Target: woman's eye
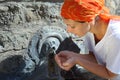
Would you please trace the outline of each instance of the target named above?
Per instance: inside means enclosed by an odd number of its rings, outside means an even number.
[[[81,23],[85,23],[85,21],[75,21]]]
[[[75,26],[71,26],[71,28],[75,28]]]

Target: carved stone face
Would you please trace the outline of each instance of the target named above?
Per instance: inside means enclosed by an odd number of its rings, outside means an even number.
[[[54,55],[57,53],[55,53],[61,42],[67,37],[68,37],[68,36],[67,32],[63,29],[58,27],[54,27],[50,26],[52,27],[46,26],[48,27],[44,27],[37,32],[33,37],[30,42],[28,48],[28,54],[34,62],[36,65],[37,66],[35,71],[32,72],[34,73],[31,77],[30,75],[30,79],[35,80],[36,80],[36,77],[41,80],[63,80],[63,78],[61,76],[59,68],[56,63],[54,59]]]

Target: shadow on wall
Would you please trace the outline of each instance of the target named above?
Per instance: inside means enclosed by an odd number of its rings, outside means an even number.
[[[13,55],[15,56],[10,56],[10,57],[4,60],[0,63],[0,80],[17,80],[15,79],[20,80],[24,77],[24,75],[22,71],[25,66],[26,65],[24,60],[22,56],[20,55]]]

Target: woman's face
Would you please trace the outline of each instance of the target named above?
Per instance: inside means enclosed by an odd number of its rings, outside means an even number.
[[[67,32],[69,32],[79,36],[80,37],[84,36],[90,29],[90,25],[89,27],[88,22],[84,22],[76,21],[69,19],[63,19],[64,23],[68,26],[66,28]]]

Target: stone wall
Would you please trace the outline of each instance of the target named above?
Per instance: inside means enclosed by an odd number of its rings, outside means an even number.
[[[59,9],[61,4],[59,3],[46,3],[38,2],[34,3],[30,2],[19,2],[21,3],[13,2],[8,2],[3,4],[1,4],[0,7],[0,26],[1,30],[0,35],[0,46],[1,44],[0,52],[4,52],[11,50],[18,50],[26,48],[28,44],[29,40],[32,35],[37,30],[41,27],[45,25],[53,25],[62,24],[58,21],[61,21],[61,19],[59,15]]]
[[[120,15],[120,4],[119,6],[120,2],[119,0],[105,0],[106,6],[111,10],[109,11],[113,14]]]
[[[62,20],[59,14],[60,13],[60,9],[63,0],[0,0],[0,71],[6,73],[6,72],[10,73],[12,71],[4,69],[3,68],[3,63],[5,59],[9,58],[11,61],[11,62],[6,62],[7,63],[15,64],[17,66],[11,66],[11,69],[14,69],[20,66],[19,69],[21,68],[20,64],[26,64],[24,72],[28,73],[34,70],[34,62],[32,62],[31,58],[30,60],[28,55],[26,55],[26,52],[29,42],[34,34],[42,27],[47,26],[53,26],[60,27],[64,27],[64,25],[62,22]],[[114,14],[120,15],[120,5],[119,7],[120,1],[118,0],[106,0],[106,5],[109,9],[110,8],[111,13]],[[16,54],[18,58],[11,60],[11,55],[13,58]],[[18,65],[17,63],[20,61],[17,62],[17,59],[21,59],[21,61]],[[14,60],[16,60],[16,62],[16,63],[10,63]],[[27,60],[23,63],[21,62],[25,60]],[[0,78],[2,75],[3,74],[0,74]],[[13,71],[14,72],[18,69],[14,70]],[[8,67],[10,66],[5,66]],[[4,78],[3,80],[5,80]],[[20,57],[21,56],[23,57]],[[30,70],[27,70],[28,69]]]

